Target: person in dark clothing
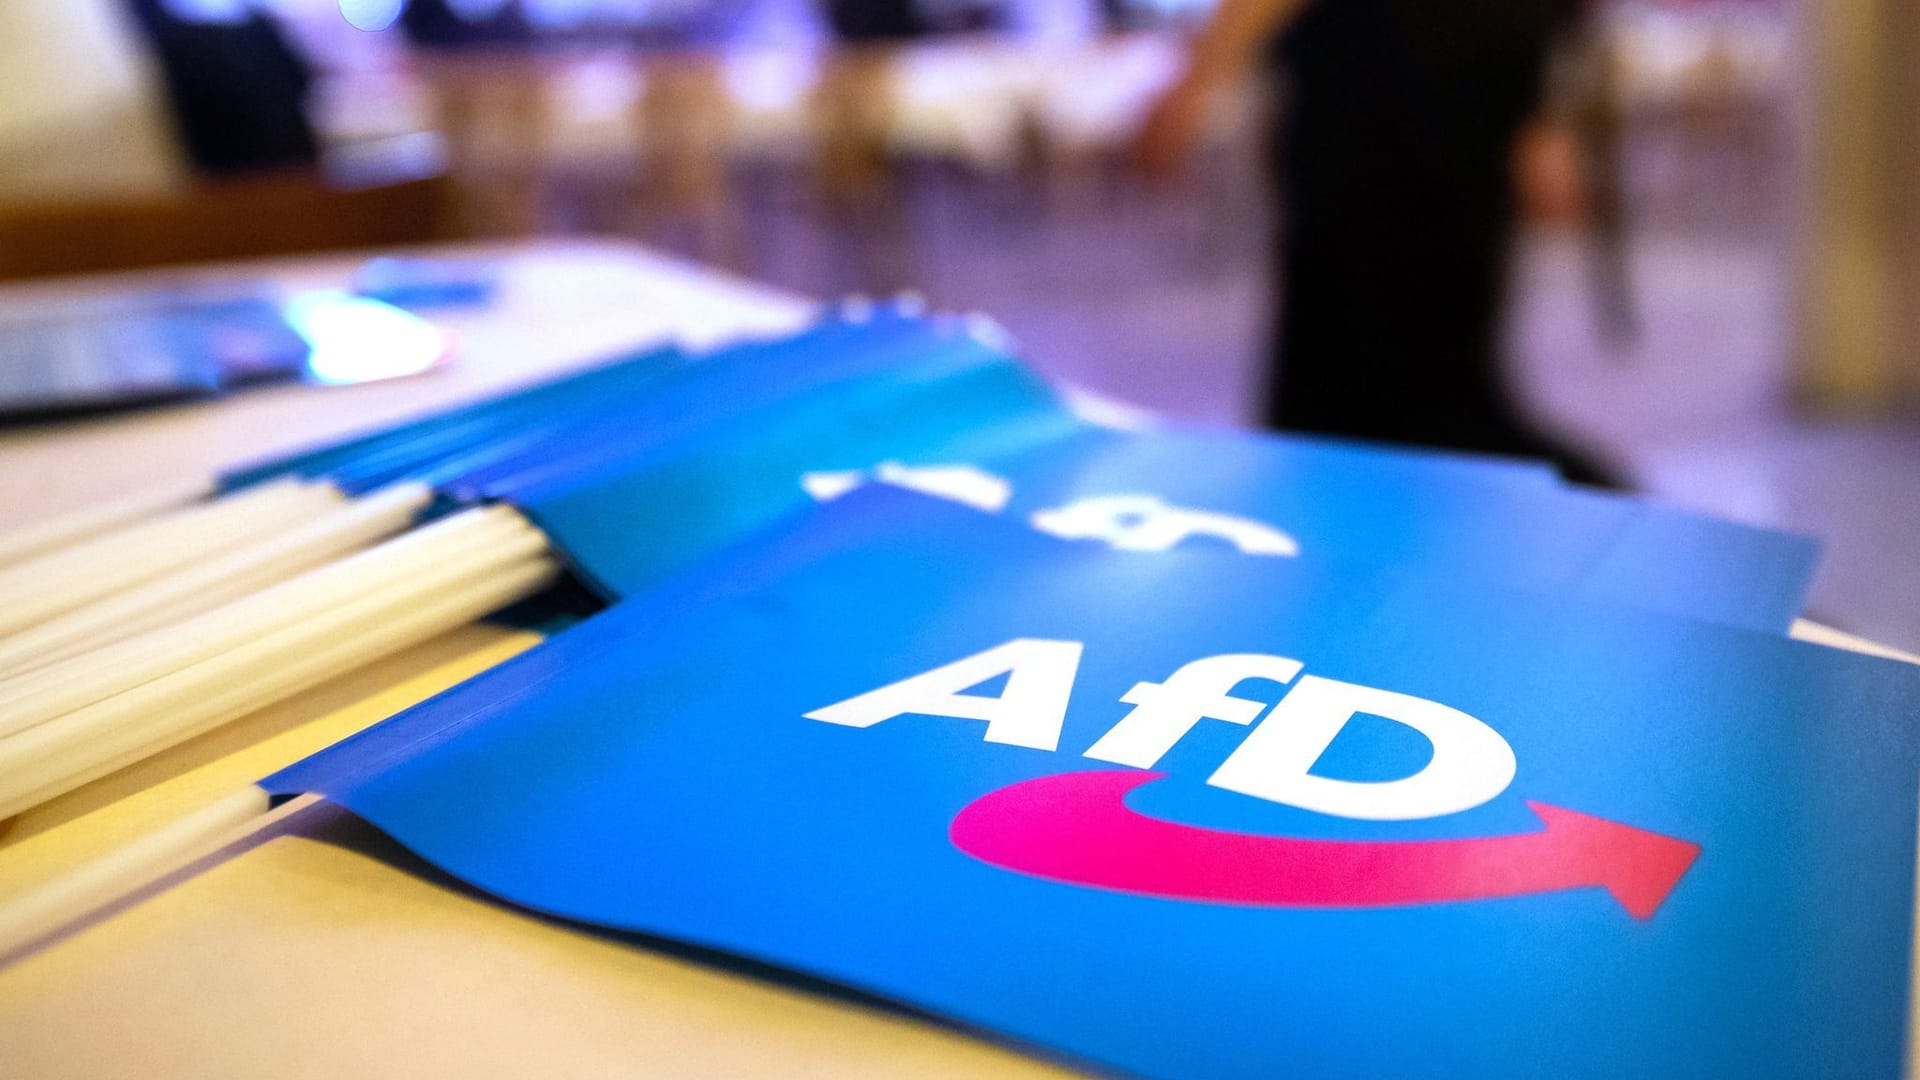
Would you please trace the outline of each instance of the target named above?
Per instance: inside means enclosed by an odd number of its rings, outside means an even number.
[[[469,13],[458,11],[446,0],[407,0],[397,20],[409,42],[416,47],[427,49],[456,49],[472,47],[526,45],[535,35],[517,4],[502,4],[487,13]]]
[[[910,41],[928,36],[933,29],[914,0],[825,0],[823,6],[828,26],[835,40],[847,44],[861,44]]]
[[[164,0],[125,0],[127,9],[158,62],[174,122],[186,154],[198,171],[211,175],[227,175],[271,168],[312,166],[318,159],[317,141],[304,109],[311,78],[310,70],[268,17],[251,10],[233,21],[185,18]]]
[[[1190,151],[1213,91],[1271,58],[1287,77],[1287,105],[1268,153],[1282,202],[1275,266],[1281,284],[1275,348],[1265,410],[1268,425],[1286,430],[1548,458],[1576,482],[1612,483],[1604,467],[1535,428],[1513,398],[1503,374],[1499,339],[1517,210],[1513,160],[1522,132],[1542,108],[1549,57],[1579,24],[1578,0],[1224,0],[1195,41],[1187,74],[1157,103],[1135,146],[1149,168],[1166,172]]]

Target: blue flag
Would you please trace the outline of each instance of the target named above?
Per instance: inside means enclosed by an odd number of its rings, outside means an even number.
[[[777,395],[799,391],[834,371],[831,362],[861,362],[879,353],[926,344],[939,330],[934,322],[884,308],[858,321],[829,314],[801,332],[768,340],[750,340],[699,356],[670,346],[643,350],[550,380],[315,447],[235,467],[221,476],[224,487],[235,488],[287,475],[330,478],[350,492],[368,490],[383,483],[429,475],[450,479],[506,458],[500,447],[522,455],[538,446],[556,448],[569,433],[577,437],[643,401],[680,393],[679,410],[712,414],[737,404],[743,381],[749,394]],[[682,388],[691,381],[702,387],[689,399]],[[450,467],[477,452],[481,454],[462,468]]]
[[[1799,613],[1818,555],[1814,541],[1635,500],[1524,482],[1445,457],[1243,432],[1172,429],[1129,434],[1096,427],[1061,414],[1031,374],[1009,358],[975,347],[929,365],[746,413],[597,470],[570,470],[510,494],[608,593],[628,596],[807,505],[866,483],[910,488],[1029,522],[1060,537],[1095,539],[1136,548],[1206,545],[1355,571],[1415,564],[1468,581],[1529,586],[1763,630],[1784,631]]]
[[[1158,1077],[1313,1075],[1567,1076],[1893,1074],[1901,1065],[1912,922],[1920,671],[1760,634],[1558,596],[1496,590],[1403,569],[1356,577],[1294,559],[1064,542],[1005,517],[944,501],[875,489],[848,495],[782,535],[628,602],[514,661],[265,782],[278,795],[317,790],[368,819],[443,869],[503,899],[571,920],[723,951],[872,993],[1094,1066]]]
[[[1526,584],[1762,629],[1783,630],[1799,612],[1816,551],[1806,539],[1553,485],[1544,467],[1455,455],[1413,453],[1322,440],[1191,430],[1120,433],[1084,422],[1065,410],[1051,388],[967,319],[912,317],[885,309],[861,322],[831,317],[790,338],[740,344],[697,359],[669,350],[647,353],[562,380],[230,474],[236,486],[289,472],[323,477],[354,493],[403,480],[429,482],[447,509],[489,500],[510,501],[541,525],[585,580],[609,599],[636,594],[810,503],[870,482],[910,487],[1025,519],[1059,536],[1100,538],[1127,546],[1209,543],[1354,570],[1410,563],[1441,567],[1468,580]]]

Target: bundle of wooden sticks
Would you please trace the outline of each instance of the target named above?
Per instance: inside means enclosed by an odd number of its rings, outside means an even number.
[[[219,495],[198,487],[142,496],[0,536],[0,821],[284,698],[484,616],[540,591],[560,573],[543,534],[511,507],[481,506],[420,525],[433,493],[424,483],[404,482],[352,498],[327,481],[284,479]]]

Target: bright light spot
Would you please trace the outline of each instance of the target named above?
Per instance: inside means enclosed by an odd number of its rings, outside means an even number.
[[[790,50],[756,49],[731,52],[725,59],[724,76],[730,92],[741,104],[756,110],[773,111],[796,107],[810,91],[816,79],[815,61],[811,55]]]
[[[330,384],[347,384],[415,374],[431,369],[445,358],[449,350],[448,334],[415,315],[378,301],[337,292],[323,291],[298,294],[286,304],[285,317],[311,348],[307,370],[314,381]]]
[[[368,32],[380,32],[391,26],[398,18],[404,5],[404,0],[339,0],[339,8],[346,21],[357,29]]]
[[[584,60],[570,66],[563,78],[560,91],[564,96],[566,113],[575,120],[584,122],[618,120],[626,115],[640,96],[642,88],[635,72],[629,67],[613,61]]]

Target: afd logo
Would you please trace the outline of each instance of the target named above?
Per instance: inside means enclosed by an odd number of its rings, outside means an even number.
[[[1294,537],[1268,524],[1228,514],[1171,505],[1156,495],[1133,493],[1087,497],[1057,508],[1038,511],[1029,516],[1030,526],[1044,533],[1068,540],[1100,540],[1119,550],[1166,551],[1194,537],[1208,537],[1229,543],[1246,555],[1298,556],[1300,548]],[[868,483],[885,484],[960,503],[988,513],[1002,513],[1013,495],[1010,481],[970,465],[910,466],[886,461],[871,469],[805,473],[800,486],[818,501],[829,501]]]
[[[1650,919],[1701,851],[1696,844],[1543,803],[1527,803],[1546,828],[1516,835],[1449,840],[1362,842],[1279,837],[1198,827],[1144,816],[1126,807],[1127,794],[1164,774],[1147,771],[1093,770],[1040,777],[989,793],[961,810],[949,829],[952,842],[968,855],[1009,870],[1071,884],[1177,899],[1286,907],[1402,906],[1604,886],[1635,918]],[[1266,654],[1227,654],[1195,659],[1158,682],[1138,682],[1119,699],[1132,707],[1082,756],[1149,771],[1197,724],[1208,719],[1251,729],[1206,782],[1218,788],[1323,814],[1372,821],[1418,820],[1472,809],[1502,794],[1515,778],[1517,761],[1507,740],[1485,722],[1447,705],[1397,692],[1304,674],[1301,661]],[[1075,641],[1020,638],[807,713],[808,719],[863,729],[904,716],[948,717],[985,723],[985,742],[1057,751],[1084,645]],[[1315,775],[1312,768],[1356,715],[1376,716],[1414,729],[1431,744],[1431,758],[1413,774],[1386,780],[1358,781]],[[1250,679],[1289,687],[1273,704],[1233,693]],[[1004,675],[1004,687],[997,697],[965,692]]]

